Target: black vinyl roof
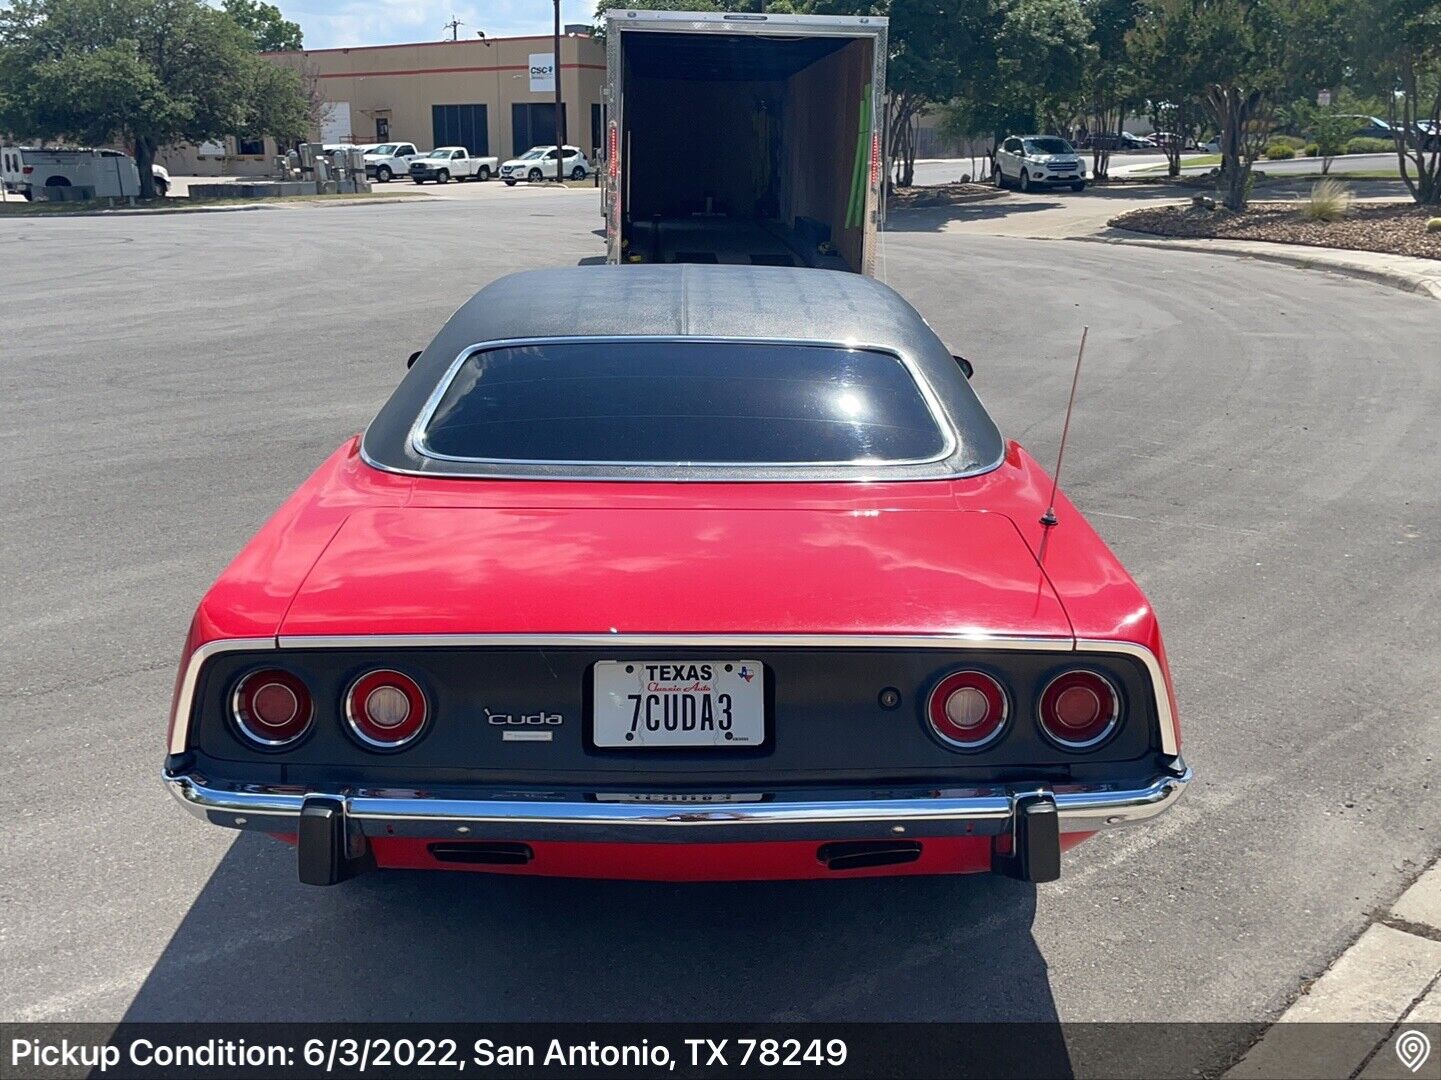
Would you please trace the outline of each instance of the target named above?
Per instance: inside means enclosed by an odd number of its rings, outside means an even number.
[[[884,465],[865,473],[864,478],[931,479],[983,472],[998,465],[1004,452],[1002,437],[943,344],[915,310],[893,290],[866,276],[834,271],[793,268],[689,264],[683,265],[599,266],[531,271],[508,275],[488,285],[458,309],[423,352],[366,431],[361,449],[369,463],[386,470],[427,475],[560,478],[555,467],[468,463],[433,459],[413,445],[412,435],[428,404],[442,393],[461,361],[479,346],[534,339],[661,337],[834,344],[884,350],[899,356],[931,394],[955,436],[955,451],[943,461],[919,465]],[[641,480],[806,480],[863,478],[857,467],[707,470],[596,466],[563,470],[565,477]],[[397,362],[407,346],[397,344]]]

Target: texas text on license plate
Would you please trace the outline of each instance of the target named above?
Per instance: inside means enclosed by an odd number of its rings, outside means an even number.
[[[705,661],[648,660],[644,661],[600,661],[594,665],[594,745],[603,748],[648,749],[652,748],[761,746],[765,739],[765,722],[763,665],[747,660]]]

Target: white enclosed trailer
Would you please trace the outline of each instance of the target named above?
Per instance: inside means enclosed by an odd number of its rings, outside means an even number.
[[[607,257],[610,262],[700,262],[809,266],[873,274],[885,173],[883,128],[887,29],[886,18],[612,10],[606,13],[607,111],[603,206],[607,229]]]

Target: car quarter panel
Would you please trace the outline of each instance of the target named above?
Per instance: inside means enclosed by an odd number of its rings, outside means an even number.
[[[190,648],[220,639],[274,636],[279,632],[281,620],[302,581],[344,520],[358,507],[401,506],[409,495],[412,479],[370,469],[358,458],[358,438],[352,438],[336,451],[290,496],[220,575],[197,609]]]

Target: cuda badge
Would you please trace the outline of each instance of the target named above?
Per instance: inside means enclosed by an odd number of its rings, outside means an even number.
[[[518,714],[494,712],[487,707],[482,707],[490,724],[499,726],[520,725],[532,726],[545,725],[561,725],[563,721],[563,715],[541,711],[531,714]]]

